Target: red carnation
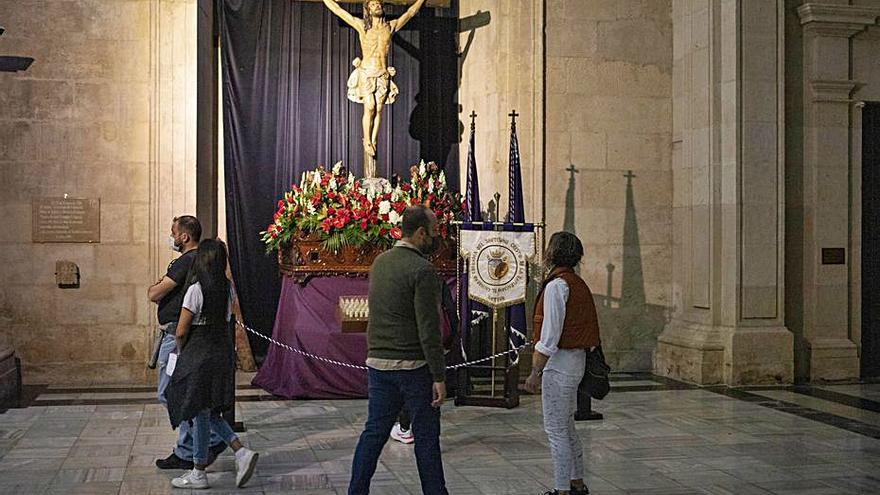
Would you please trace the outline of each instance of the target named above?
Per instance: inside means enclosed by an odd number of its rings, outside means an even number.
[[[366,219],[362,219],[364,220],[361,220],[360,225],[362,230],[366,230],[367,228],[368,223]]]
[[[282,200],[279,200],[277,204],[277,206],[279,209],[283,207],[284,203]]]
[[[402,238],[402,232],[400,228],[398,227],[394,227],[390,230],[390,234],[392,238],[398,240]]]

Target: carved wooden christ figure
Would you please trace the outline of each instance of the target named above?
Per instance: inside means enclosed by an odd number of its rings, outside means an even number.
[[[386,64],[393,34],[401,29],[419,10],[426,0],[417,0],[405,13],[395,20],[387,21],[384,13],[383,2],[379,0],[364,0],[363,5],[363,19],[358,19],[345,10],[334,0],[323,0],[324,4],[336,15],[358,32],[363,57],[353,60],[354,69],[348,81],[348,99],[364,105],[363,122],[364,176],[370,178],[376,175],[376,157],[378,130],[384,105],[394,103],[399,90],[392,80],[396,70]]]

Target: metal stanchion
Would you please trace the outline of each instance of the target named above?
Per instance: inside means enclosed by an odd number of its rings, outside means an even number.
[[[589,377],[587,373],[585,373],[578,387],[577,394],[577,408],[574,417],[575,421],[582,421],[599,420],[603,419],[603,414],[591,410],[591,396],[589,395],[588,386]]]
[[[232,404],[230,408],[221,412],[221,416],[230,426],[234,432],[238,433],[245,432],[246,430],[244,423],[240,421],[236,421],[236,402],[235,398],[236,382],[236,368],[234,363],[233,366],[232,380],[233,394]],[[236,320],[232,319],[228,326],[230,338],[233,347],[231,348],[235,349],[235,336]]]

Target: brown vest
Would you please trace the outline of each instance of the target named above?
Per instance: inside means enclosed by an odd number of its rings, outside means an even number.
[[[575,349],[582,348],[587,349],[600,344],[600,338],[597,314],[591,291],[583,279],[570,268],[558,268],[553,270],[544,283],[537,299],[534,311],[534,338],[536,342],[540,339],[543,319],[543,301],[544,289],[548,283],[557,278],[561,278],[567,283],[569,290],[563,327],[558,347],[564,349]]]

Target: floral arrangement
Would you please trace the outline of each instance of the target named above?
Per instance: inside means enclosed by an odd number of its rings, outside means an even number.
[[[411,177],[410,182],[397,181],[396,186],[384,180],[379,187],[369,187],[342,166],[341,161],[328,170],[320,167],[313,171],[303,173],[300,183],[292,185],[290,190],[278,201],[273,220],[260,235],[269,252],[275,251],[297,239],[317,238],[325,251],[336,252],[346,246],[369,246],[388,247],[402,236],[400,226],[404,209],[410,205],[422,204],[433,210],[438,220],[438,230],[442,238],[448,238],[450,222],[461,215],[462,205],[458,194],[450,193],[447,188],[445,174],[432,162],[410,167]]]

